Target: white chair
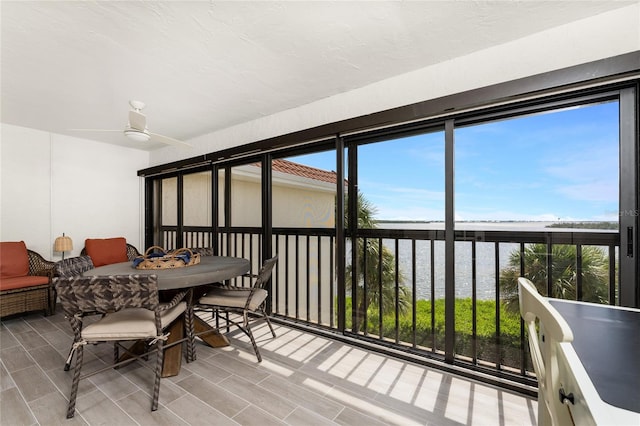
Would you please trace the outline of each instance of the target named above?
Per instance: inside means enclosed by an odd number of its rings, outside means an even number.
[[[548,301],[540,295],[532,282],[526,278],[520,277],[518,281],[520,313],[524,321],[528,334],[528,339],[533,365],[538,381],[538,425],[546,425],[563,426],[574,424],[568,407],[561,401],[557,352],[559,343],[573,342],[573,334],[568,324]],[[535,324],[538,319],[538,328]]]

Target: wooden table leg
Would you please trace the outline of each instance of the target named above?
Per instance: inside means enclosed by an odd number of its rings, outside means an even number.
[[[178,375],[180,371],[182,358],[182,343],[181,343],[164,350],[162,377],[170,377]],[[184,322],[181,316],[169,327],[168,332],[170,333],[165,344],[168,345],[184,338]]]
[[[177,345],[164,350],[162,375],[160,377],[170,377],[178,375],[181,367],[182,353],[182,344],[175,344]],[[178,318],[168,329],[170,334],[165,344],[166,345],[179,340],[183,338],[184,334],[184,322],[182,318]],[[141,340],[135,343],[129,348],[129,352],[137,355],[145,353],[148,349],[147,341]],[[124,353],[119,357],[119,361],[124,361],[133,357],[128,353]]]
[[[125,352],[120,355],[117,362],[121,362],[133,358],[131,354],[135,355],[139,355],[147,352],[147,343],[143,340],[138,340],[128,348],[129,352]]]
[[[196,334],[206,331],[209,331],[205,334],[197,336],[210,346],[216,348],[230,345],[228,339],[223,335],[219,333],[219,331],[212,327],[198,316],[194,314],[194,330]]]

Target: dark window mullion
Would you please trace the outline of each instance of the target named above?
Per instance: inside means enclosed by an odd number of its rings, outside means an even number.
[[[445,349],[445,362],[452,364],[454,362],[455,340],[455,237],[454,233],[455,229],[454,182],[454,120],[447,120],[445,123]]]
[[[184,238],[183,234],[184,230],[183,221],[183,215],[184,187],[183,189],[184,182],[183,175],[181,172],[177,177],[177,223],[176,244],[175,248],[184,247]]]

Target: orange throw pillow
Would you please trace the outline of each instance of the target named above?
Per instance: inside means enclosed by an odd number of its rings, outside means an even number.
[[[19,242],[0,242],[0,277],[5,278],[27,276],[29,272],[29,265],[27,249],[23,240]]]
[[[122,237],[117,238],[101,239],[86,239],[85,244],[86,254],[90,256],[95,267],[116,263],[124,262],[128,261],[126,246],[126,239]]]

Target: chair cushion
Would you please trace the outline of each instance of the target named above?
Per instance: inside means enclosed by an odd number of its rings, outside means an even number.
[[[29,260],[26,245],[23,240],[18,242],[0,242],[0,277],[5,278],[27,276],[29,272]]]
[[[55,267],[55,272],[56,276],[65,277],[72,277],[80,275],[85,272],[95,267],[90,256],[84,255],[85,256],[80,256],[68,258],[60,261],[56,262]]]
[[[85,244],[86,254],[90,256],[95,267],[116,263],[125,262],[129,261],[127,254],[126,239],[122,237],[116,237],[118,238],[98,239],[86,239]]]
[[[154,313],[148,309],[140,308],[132,308],[130,309],[125,309],[106,315],[99,320],[83,328],[82,333],[83,340],[92,341],[133,340],[156,337],[156,330],[154,317]],[[187,306],[185,302],[181,302],[175,306],[162,313],[161,324],[163,329],[176,319],[185,311]]]
[[[183,313],[187,310],[187,305],[185,301],[178,303],[178,304],[172,308],[162,311],[161,320],[161,325],[163,329],[169,325]],[[161,303],[160,306],[162,307],[164,304]]]
[[[45,276],[24,276],[18,277],[4,278],[0,279],[0,290],[3,291],[30,287],[47,284],[49,283],[49,278]]]
[[[214,287],[210,290],[203,297],[199,299],[199,304],[208,305],[225,306],[235,308],[244,308],[248,297],[249,297],[251,290],[235,289],[231,289]],[[249,307],[250,310],[255,310],[266,299],[268,292],[263,289],[256,289],[251,300]]]

